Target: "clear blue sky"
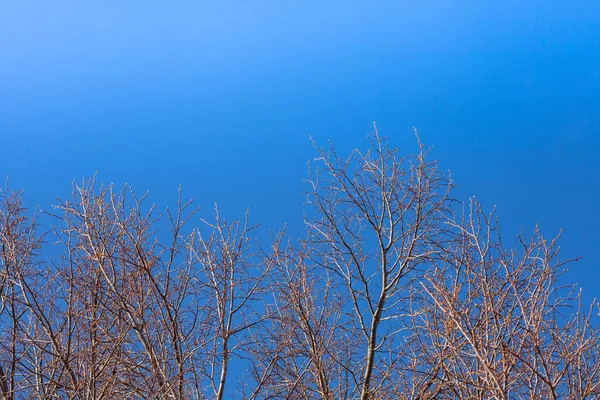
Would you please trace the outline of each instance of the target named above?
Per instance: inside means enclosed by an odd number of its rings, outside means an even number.
[[[308,135],[323,143],[329,138],[343,151],[365,144],[364,138],[376,120],[383,135],[408,152],[415,149],[412,127],[417,127],[443,168],[452,170],[461,200],[475,194],[489,209],[496,203],[506,237],[516,234],[522,225],[529,232],[537,221],[549,237],[563,227],[565,256],[584,256],[568,277],[584,286],[589,297],[600,296],[600,272],[597,254],[600,242],[600,2],[579,0],[559,1],[254,1],[85,1],[5,1],[0,4],[0,176],[9,175],[12,187],[25,189],[28,205],[45,207],[68,195],[73,178],[89,177],[97,170],[101,180],[118,183],[129,182],[139,191],[151,190],[151,199],[162,206],[174,201],[178,185],[203,205],[207,216],[216,200],[229,215],[238,215],[249,205],[254,219],[274,229],[289,221],[291,233],[300,233],[306,161],[314,156]]]

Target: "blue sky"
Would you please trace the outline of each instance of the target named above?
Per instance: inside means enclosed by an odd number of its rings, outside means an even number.
[[[276,229],[287,221],[291,234],[300,234],[306,161],[315,156],[308,135],[323,143],[330,138],[342,152],[365,145],[365,137],[376,120],[382,134],[407,153],[416,149],[411,127],[418,127],[423,141],[435,147],[432,154],[460,185],[455,194],[462,201],[474,194],[489,209],[496,204],[505,237],[514,236],[523,226],[529,233],[537,221],[549,237],[564,228],[564,256],[584,256],[568,277],[584,286],[588,299],[600,295],[600,272],[598,265],[600,178],[600,3],[596,1],[439,1],[209,1],[1,2],[0,7],[0,176],[9,175],[12,187],[25,189],[28,205],[45,207],[68,195],[72,181],[99,172],[99,179],[120,184],[127,181],[138,191],[151,190],[151,200],[161,205],[173,204],[179,184],[203,206],[203,215],[209,215],[216,200],[226,214],[238,216],[249,206],[254,220]]]

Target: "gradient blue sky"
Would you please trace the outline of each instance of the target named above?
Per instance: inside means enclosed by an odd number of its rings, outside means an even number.
[[[412,127],[417,127],[443,168],[452,170],[459,187],[455,194],[463,201],[473,194],[489,208],[496,204],[505,237],[514,236],[522,226],[529,232],[538,221],[546,234],[553,235],[564,227],[564,256],[584,256],[568,277],[584,286],[587,297],[600,296],[600,271],[598,262],[600,207],[600,2],[579,0],[561,1],[260,1],[101,1],[7,1],[0,4],[0,176],[8,175],[13,188],[25,188],[28,205],[46,207],[70,192],[71,181],[99,172],[100,180],[132,184],[137,191],[151,190],[151,199],[160,205],[173,204],[178,186],[204,206],[203,215],[210,215],[213,201],[218,201],[226,214],[238,215],[249,205],[254,219],[273,229],[288,221],[291,233],[300,234],[306,161],[314,156],[308,135],[323,143],[330,138],[342,152],[363,144],[374,120],[384,135],[407,152],[415,149]]]

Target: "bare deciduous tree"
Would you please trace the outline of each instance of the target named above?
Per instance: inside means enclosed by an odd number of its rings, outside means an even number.
[[[365,154],[355,150],[347,160],[339,157],[332,147],[328,153],[319,149],[318,166],[310,172],[311,191],[308,202],[315,208],[315,217],[307,220],[311,235],[311,245],[315,247],[315,261],[323,269],[329,270],[341,280],[353,309],[352,322],[357,335],[363,336],[362,349],[349,360],[351,364],[345,366],[351,373],[355,386],[347,391],[350,397],[360,394],[361,399],[385,397],[388,389],[399,377],[396,369],[401,354],[398,350],[407,314],[407,285],[421,273],[422,266],[438,251],[445,220],[449,211],[451,181],[437,170],[436,163],[426,160],[427,151],[419,141],[419,154],[401,159],[396,149],[389,148],[376,129],[370,138],[370,148]]]
[[[248,332],[250,328],[258,328],[269,316],[269,312],[260,309],[262,299],[266,289],[265,283],[274,264],[267,259],[263,259],[256,242],[250,235],[255,227],[248,224],[248,213],[244,221],[228,223],[221,218],[216,207],[216,223],[203,222],[211,231],[207,237],[203,236],[200,230],[196,230],[192,236],[188,248],[194,261],[198,266],[198,296],[206,301],[205,307],[207,311],[206,319],[210,341],[204,346],[203,359],[197,360],[195,365],[203,374],[209,382],[215,397],[220,400],[224,396],[229,367],[233,355],[242,356],[254,343],[250,339]]]
[[[507,399],[512,398],[593,398],[600,394],[599,331],[591,322],[593,310],[584,310],[573,286],[559,286],[558,279],[566,262],[559,258],[558,239],[546,240],[537,228],[531,238],[519,237],[519,247],[513,251],[505,249],[493,214],[486,215],[479,204],[473,200],[465,218],[460,223],[451,223],[453,241],[447,244],[439,259],[420,284],[425,301],[415,334],[419,336],[417,352],[423,355],[433,374],[425,378],[431,383],[421,397],[430,398],[444,394],[450,397]]]
[[[0,352],[0,391],[3,399],[14,400],[23,387],[34,384],[34,374],[21,368],[21,360],[30,358],[26,347],[23,342],[24,337],[32,334],[30,321],[28,319],[26,301],[31,293],[31,287],[36,285],[40,275],[37,269],[38,265],[36,256],[41,244],[41,238],[36,234],[35,217],[30,218],[25,215],[26,210],[22,203],[22,192],[14,192],[6,188],[0,192],[0,261],[1,265],[0,278],[0,327],[1,331]]]

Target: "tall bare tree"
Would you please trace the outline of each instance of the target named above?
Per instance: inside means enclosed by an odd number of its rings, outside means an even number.
[[[27,311],[26,300],[30,294],[31,287],[35,285],[40,276],[36,269],[38,265],[38,253],[41,243],[41,238],[36,231],[36,218],[26,216],[26,209],[22,203],[22,191],[12,191],[6,187],[0,194],[0,332],[1,336],[0,347],[0,393],[4,399],[14,400],[24,386],[32,384],[32,373],[23,369],[21,360],[28,357],[27,350],[24,344],[22,338],[31,334],[31,325]]]
[[[311,233],[310,245],[314,247],[313,260],[324,270],[329,270],[341,281],[352,308],[352,322],[357,335],[362,337],[361,347],[345,366],[352,376],[352,387],[347,390],[349,398],[359,395],[361,399],[382,398],[398,378],[396,366],[399,361],[399,348],[408,310],[408,285],[421,274],[422,267],[438,249],[450,205],[449,192],[452,184],[449,178],[438,171],[436,163],[427,160],[427,151],[418,140],[419,150],[415,156],[399,157],[397,149],[391,148],[376,130],[370,137],[370,147],[366,153],[356,150],[347,158],[340,157],[331,146],[328,152],[318,148],[317,166],[309,171],[312,189],[307,199],[314,211],[312,217],[306,220]]]
[[[229,223],[221,218],[217,206],[215,223],[203,221],[209,232],[204,236],[201,229],[195,230],[188,243],[188,250],[197,268],[198,289],[197,295],[206,302],[208,313],[205,318],[210,339],[204,347],[203,359],[195,360],[195,366],[203,375],[212,389],[210,396],[221,400],[225,393],[230,362],[235,357],[241,359],[251,346],[257,344],[250,339],[249,329],[259,329],[271,313],[262,307],[262,299],[267,288],[266,283],[274,264],[268,259],[263,257],[256,241],[251,235],[256,226],[249,225],[247,212],[244,221],[236,221]]]
[[[447,397],[508,399],[513,398],[562,398],[591,399],[600,395],[600,336],[597,324],[592,323],[593,309],[583,310],[580,297],[573,286],[560,286],[558,280],[567,262],[559,258],[558,239],[546,240],[537,227],[530,238],[520,235],[517,249],[509,250],[505,248],[493,213],[486,215],[480,204],[472,200],[466,216],[460,221],[451,223],[453,240],[446,245],[439,259],[415,291],[422,290],[424,302],[414,334],[418,337],[414,351],[421,355],[428,372],[419,378],[428,384],[420,394],[421,398]]]

